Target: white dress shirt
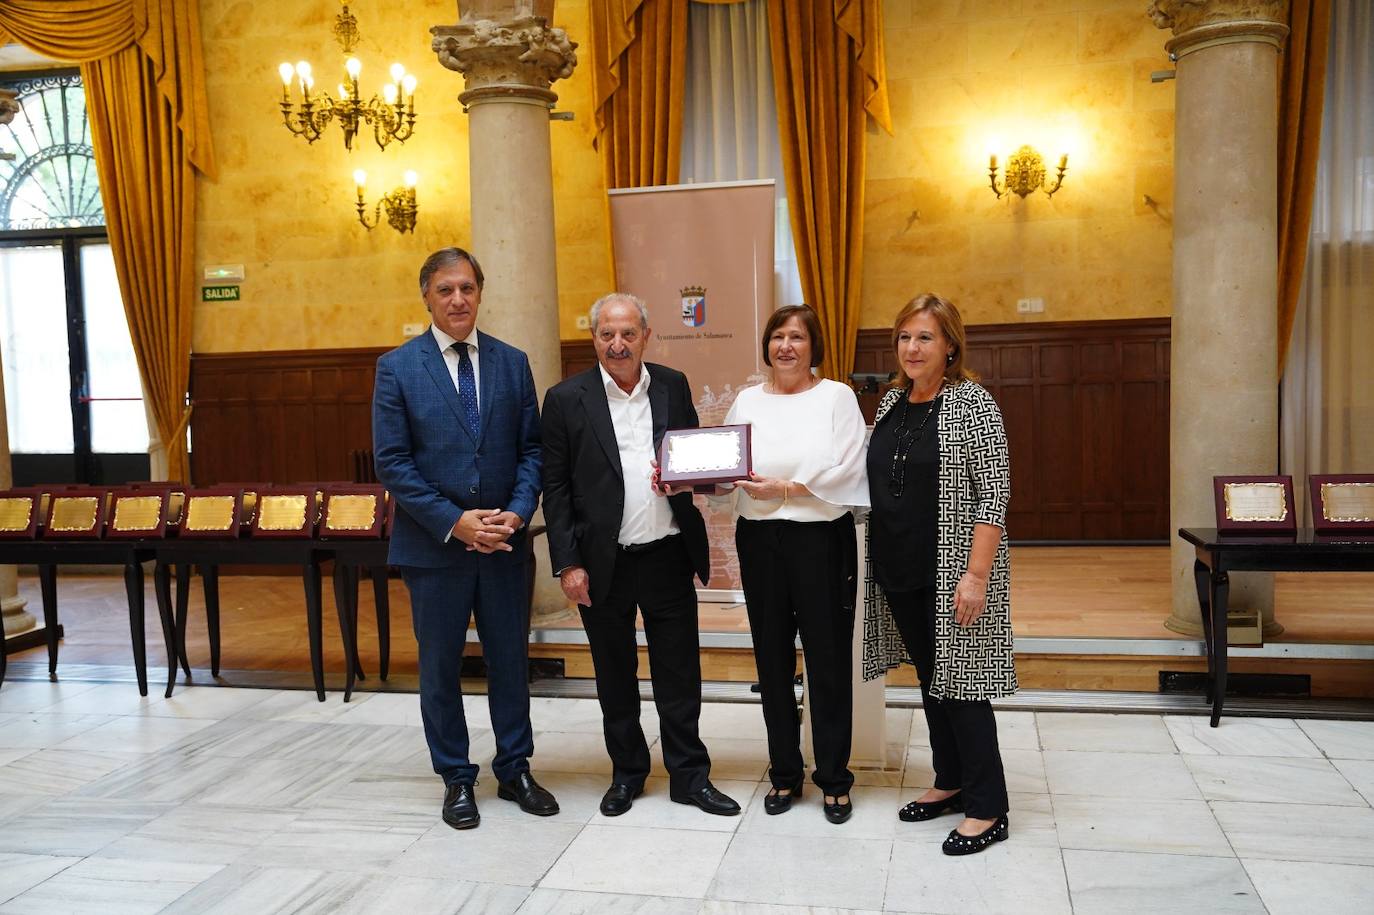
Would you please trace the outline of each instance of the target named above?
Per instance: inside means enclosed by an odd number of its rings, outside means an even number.
[[[753,470],[759,476],[794,481],[809,488],[811,495],[790,494],[788,499],[755,500],[737,488],[732,494],[736,515],[751,520],[831,521],[850,511],[869,507],[866,455],[866,425],[851,387],[825,378],[805,392],[782,395],[769,393],[763,384],[738,391],[724,424],[750,424]]]
[[[431,323],[431,331],[444,359],[449,375],[453,382],[456,390],[458,390],[458,374],[460,363],[460,356],[453,346],[457,341]],[[480,366],[477,330],[475,326],[462,342],[468,344],[474,379],[474,392],[480,400]]]
[[[651,460],[655,459],[653,437],[653,421],[648,391],[651,379],[646,366],[641,366],[640,379],[630,393],[624,392],[606,370],[598,364],[606,395],[618,447],[624,484],[624,500],[618,541],[622,546],[649,543],[679,532],[667,498],[654,493]]]

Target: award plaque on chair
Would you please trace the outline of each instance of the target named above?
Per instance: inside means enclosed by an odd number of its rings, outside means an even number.
[[[271,491],[257,493],[257,509],[251,529],[251,536],[255,538],[310,538],[314,536],[318,510],[317,492],[314,486],[298,488],[275,487]]]
[[[244,494],[242,489],[211,488],[202,490],[189,490],[185,495],[178,532],[180,537],[198,539],[236,539],[240,534]]]
[[[107,529],[107,537],[115,539],[161,539],[166,533],[168,492],[145,489],[112,492],[110,520]]]
[[[34,539],[37,535],[42,504],[40,491],[34,490],[9,490],[0,492],[0,539]]]
[[[1314,475],[1309,476],[1314,533],[1325,536],[1351,534],[1364,538],[1374,537],[1374,474]]]
[[[750,425],[735,425],[669,430],[664,434],[659,453],[660,478],[663,483],[676,486],[692,485],[700,492],[711,492],[716,485],[748,478],[752,470]]]
[[[381,537],[387,507],[383,489],[378,485],[353,484],[326,487],[319,534],[322,539],[351,539],[356,538],[375,539]]]
[[[44,537],[48,539],[97,539],[102,536],[108,505],[107,492],[98,489],[82,490],[66,490],[52,493],[49,503]]]
[[[1223,535],[1242,536],[1264,535],[1291,536],[1296,534],[1296,519],[1292,478],[1286,475],[1251,476],[1214,476],[1214,492],[1218,533]]]

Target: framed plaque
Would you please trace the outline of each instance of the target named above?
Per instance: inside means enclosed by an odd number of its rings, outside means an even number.
[[[660,479],[667,485],[692,485],[700,491],[711,491],[715,485],[749,478],[752,469],[750,425],[735,425],[669,430],[664,434],[659,453]]]
[[[1308,479],[1311,500],[1314,532],[1321,535],[1356,534],[1363,536],[1374,536],[1374,474],[1357,474],[1323,475],[1313,474]]]
[[[1295,535],[1297,526],[1291,475],[1253,476],[1214,476],[1214,492],[1218,534],[1226,535]]]
[[[258,538],[310,538],[314,536],[318,511],[317,489],[311,486],[307,488],[294,489],[282,487],[259,493],[256,497],[256,511],[251,529],[251,536]]]
[[[37,535],[42,506],[41,495],[37,490],[9,490],[0,492],[0,539],[34,539]]]
[[[97,539],[102,536],[108,507],[107,493],[99,489],[79,490],[68,489],[52,493],[49,502],[44,537],[51,539]]]
[[[325,491],[319,535],[323,539],[377,538],[381,536],[387,512],[387,502],[384,491],[380,485],[328,486]]]
[[[112,492],[109,521],[106,534],[108,538],[127,539],[159,539],[165,536],[167,521],[166,511],[169,492],[151,489]]]
[[[186,493],[179,526],[179,536],[183,538],[204,539],[235,539],[240,536],[243,511],[244,490],[215,487],[199,490],[191,490]]]

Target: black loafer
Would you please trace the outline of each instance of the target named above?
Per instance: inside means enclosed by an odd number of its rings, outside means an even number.
[[[960,856],[981,852],[994,843],[1006,840],[1008,836],[1008,818],[1004,813],[989,828],[974,836],[966,836],[959,833],[956,829],[951,832],[942,845],[942,850],[945,855]]]
[[[767,815],[778,815],[789,810],[794,800],[802,796],[804,780],[799,778],[795,785],[788,787],[781,787],[774,786],[764,798],[764,810]],[[781,790],[787,790],[789,794],[780,794]]]
[[[466,783],[454,783],[446,786],[442,810],[443,821],[454,829],[470,829],[479,825],[480,817],[474,795],[474,785]]]
[[[738,815],[741,809],[737,802],[721,792],[709,783],[703,787],[693,792],[669,796],[673,802],[695,806],[707,813],[715,815],[728,816]]]
[[[841,824],[845,822],[852,816],[853,810],[852,800],[846,800],[840,803],[837,798],[835,803],[824,802],[823,806],[825,818],[832,824]]]
[[[539,785],[528,771],[522,771],[512,781],[499,783],[497,795],[501,799],[517,802],[523,811],[538,816],[549,816],[557,814],[560,808],[554,796]]]
[[[899,819],[905,822],[913,822],[924,821],[935,818],[946,813],[963,811],[962,793],[960,792],[942,800],[927,802],[912,801],[899,810]]]
[[[643,787],[634,787],[624,784],[612,784],[605,794],[600,804],[600,811],[604,816],[611,817],[622,815],[630,809],[634,799],[643,794]]]

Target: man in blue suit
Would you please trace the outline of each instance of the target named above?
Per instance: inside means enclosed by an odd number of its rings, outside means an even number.
[[[528,586],[524,527],[536,508],[540,492],[541,450],[537,397],[526,354],[475,329],[484,280],[476,258],[454,246],[434,252],[421,267],[418,284],[432,320],[431,329],[378,359],[373,405],[373,436],[377,477],[397,501],[388,561],[399,568],[409,591],[419,655],[422,718],[434,768],[445,784],[442,819],[457,830],[478,826],[480,819],[473,790],[478,769],[469,759],[469,742],[460,683],[460,665],[470,619],[474,614],[488,672],[488,701],[497,750],[492,764],[500,798],[517,802],[527,813],[544,816],[558,813],[558,802],[529,773],[528,758],[533,752],[527,673]]]

